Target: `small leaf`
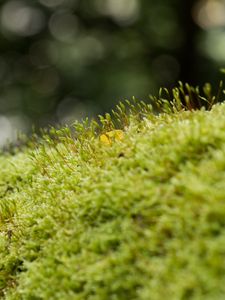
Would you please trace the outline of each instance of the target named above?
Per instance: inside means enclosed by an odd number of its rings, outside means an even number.
[[[111,145],[113,141],[121,141],[124,137],[124,132],[121,130],[113,130],[108,132],[107,132],[101,135],[100,136],[100,140],[103,144],[110,145]]]
[[[111,145],[112,144],[111,140],[106,134],[102,134],[101,136],[100,134],[100,142],[106,145]]]

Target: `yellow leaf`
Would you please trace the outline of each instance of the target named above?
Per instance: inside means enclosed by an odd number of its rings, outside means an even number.
[[[100,137],[100,142],[107,145],[111,145],[111,140],[106,134],[102,134]]]
[[[121,130],[114,130],[114,136],[115,140],[122,140],[124,137],[124,132]]]
[[[104,144],[109,145],[111,145],[113,141],[121,141],[124,137],[124,132],[121,130],[111,130],[113,131],[105,132],[107,133],[101,135],[100,137],[100,141]]]

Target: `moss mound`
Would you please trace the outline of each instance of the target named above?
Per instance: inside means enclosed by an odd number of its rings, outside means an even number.
[[[107,300],[137,299],[142,300],[181,299],[224,299],[225,291],[225,129],[225,104],[215,104],[211,110],[183,111],[154,115],[143,105],[141,113],[134,110],[128,117],[121,103],[117,115],[118,119],[122,120],[123,126],[116,130],[108,114],[100,120],[103,124],[100,131],[97,123],[87,124],[74,124],[74,131],[67,128],[50,130],[38,144],[37,149],[26,149],[13,155],[5,154],[0,157],[0,294],[2,299],[45,300],[66,300],[70,299]]]

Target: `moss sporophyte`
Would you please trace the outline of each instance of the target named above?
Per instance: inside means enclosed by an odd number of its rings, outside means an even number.
[[[63,128],[50,128],[42,131],[42,136],[36,138],[34,143],[28,143],[18,151],[4,152],[0,157],[0,298],[6,300],[69,300],[91,300],[160,300],[166,297],[172,300],[215,300],[224,299],[225,265],[224,247],[225,243],[225,103],[216,103],[223,100],[221,83],[218,91],[215,96],[209,83],[201,89],[181,84],[171,91],[162,88],[158,100],[153,96],[150,104],[135,100],[119,103],[114,111],[94,121],[85,120]]]

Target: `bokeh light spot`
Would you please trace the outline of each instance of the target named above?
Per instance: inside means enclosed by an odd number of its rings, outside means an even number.
[[[104,55],[104,51],[105,49],[103,44],[98,37],[85,35],[78,38],[77,41],[66,45],[58,42],[49,43],[48,47],[49,55],[51,58],[54,65],[65,70],[65,69],[71,71],[70,75],[75,74],[82,72],[82,68],[93,63],[94,62],[101,59]]]
[[[50,19],[49,24],[49,29],[52,35],[58,40],[64,42],[69,42],[73,40],[76,35],[78,31],[78,22],[76,17],[69,12],[65,11],[56,11],[58,12],[54,13]]]
[[[3,115],[0,115],[0,129],[1,127],[0,134],[0,146],[1,146],[5,145],[7,141],[11,140],[13,137],[13,128],[11,123],[7,117]]]
[[[64,0],[39,0],[39,2],[45,6],[50,7],[56,7],[64,3],[66,1]]]
[[[223,30],[215,29],[207,32],[208,33],[204,36],[204,40],[200,43],[200,50],[207,55],[207,56],[220,63],[224,63],[225,61],[225,33]]]
[[[62,7],[72,6],[74,7],[77,2],[77,0],[39,0],[40,3],[45,6],[49,8],[55,9],[61,6],[61,7],[64,6]]]
[[[20,1],[8,1],[3,7],[1,13],[1,22],[4,32],[4,29],[14,34],[21,36],[29,36],[37,34],[42,28],[44,26],[45,20],[43,13],[39,9],[29,6],[25,3]]]
[[[139,2],[136,0],[97,0],[96,3],[96,7],[99,12],[104,15],[109,15],[116,22],[120,25],[124,26],[132,24],[138,19],[139,15],[139,9],[140,11]]]
[[[192,11],[193,17],[194,19],[197,24],[204,29],[208,29],[213,27],[224,26],[225,24],[225,4],[224,0],[201,0],[197,2],[193,8],[193,13]]]

